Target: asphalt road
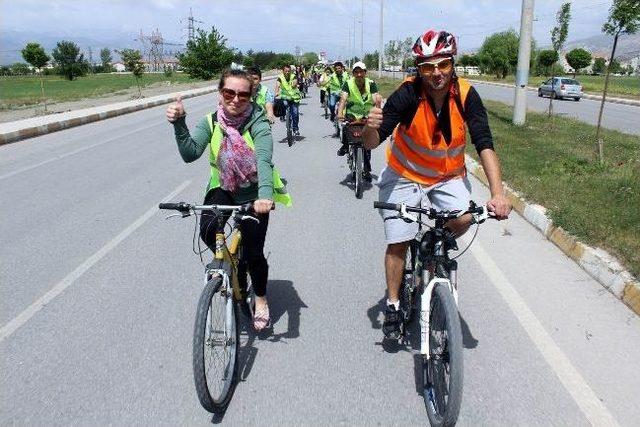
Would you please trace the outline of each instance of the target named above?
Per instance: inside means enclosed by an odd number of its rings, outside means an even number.
[[[640,107],[629,105],[606,102],[603,113],[602,126],[606,128],[620,131],[624,133],[640,135]],[[593,125],[597,125],[598,115],[601,102],[597,100],[585,99],[576,102],[572,99],[563,100],[555,99],[553,103],[553,110],[555,114],[577,119]],[[478,83],[473,83],[483,99],[489,99],[513,105],[514,99],[514,88]],[[549,105],[549,97],[539,98],[535,91],[527,91],[527,109],[539,112],[547,112]]]
[[[192,381],[191,342],[196,303],[202,286],[202,265],[191,251],[192,219],[165,221],[156,204],[163,199],[201,201],[209,169],[205,157],[190,165],[181,162],[163,106],[0,147],[0,239],[0,425],[206,425],[212,423],[264,425],[425,425],[427,421],[422,399],[416,391],[416,340],[405,346],[382,346],[380,326],[384,288],[382,223],[371,203],[378,198],[375,186],[366,191],[363,200],[356,200],[348,182],[345,160],[334,155],[338,147],[329,123],[321,118],[316,91],[313,98],[302,101],[301,138],[291,149],[279,142],[284,136],[282,124],[274,125],[275,162],[288,179],[295,207],[273,211],[266,249],[270,265],[269,299],[275,325],[272,334],[260,336],[244,331],[241,358],[242,378],[225,416],[213,418],[199,406]],[[459,425],[637,425],[640,414],[637,398],[640,387],[640,320],[515,213],[508,221],[484,223],[470,250],[460,257],[460,310],[463,321],[465,382]],[[184,100],[191,127],[215,104],[214,95]],[[483,203],[489,194],[473,179],[475,200]],[[383,151],[375,150],[373,158],[375,172],[384,167]]]

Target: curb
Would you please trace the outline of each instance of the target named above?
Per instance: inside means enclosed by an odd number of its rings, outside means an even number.
[[[633,99],[619,98],[613,98],[607,97],[606,102],[609,103],[614,103],[635,106],[640,106],[640,102]],[[515,83],[513,84],[495,82],[479,80],[472,79],[468,79],[469,82],[476,83],[485,84],[506,87],[515,88]],[[596,95],[585,93],[584,92],[582,98],[601,101],[602,97],[601,95]],[[526,86],[527,90],[532,91],[537,91],[537,87]]]
[[[78,126],[123,115],[173,102],[178,93],[185,99],[213,93],[218,91],[213,82],[211,87],[190,90],[155,96],[143,101],[136,100],[72,111],[69,118],[58,120],[53,117],[43,117],[45,123],[36,125],[32,124],[35,120],[33,118],[0,124],[0,146],[11,143]],[[275,76],[266,76],[263,81],[275,79]],[[1,128],[9,128],[8,132]]]
[[[512,203],[514,210],[537,229],[549,240],[554,243],[557,247],[604,287],[638,315],[640,315],[640,282],[635,278],[612,256],[600,248],[593,248],[579,241],[559,226],[554,225],[552,220],[546,214],[546,208],[540,205],[528,203],[518,192],[505,185],[505,193]],[[488,182],[482,166],[475,160],[465,154],[467,170],[488,187]]]

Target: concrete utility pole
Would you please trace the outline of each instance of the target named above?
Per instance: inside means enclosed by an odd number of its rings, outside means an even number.
[[[521,22],[518,58],[513,116],[513,123],[516,125],[524,125],[526,117],[526,87],[528,82],[531,47],[532,28],[534,5],[534,0],[523,0],[522,5]]]
[[[379,52],[378,65],[378,78],[382,78],[383,60],[383,16],[384,0],[380,0],[380,8],[379,43],[379,49],[378,54]]]
[[[360,57],[362,61],[364,58],[364,0],[362,0],[361,5],[361,36],[360,53]]]

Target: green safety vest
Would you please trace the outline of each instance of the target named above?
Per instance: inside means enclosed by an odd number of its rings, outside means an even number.
[[[291,85],[292,82],[296,81],[296,76],[291,72],[289,81],[286,80],[283,74],[279,75],[278,79],[280,83],[280,99],[291,100],[295,102],[299,102],[301,98],[301,94],[298,88],[293,88]]]
[[[328,89],[329,81],[327,78],[327,77],[331,77],[325,72],[323,72],[320,77],[321,80],[323,80],[323,83],[320,84],[320,90],[323,91],[327,91]],[[327,79],[326,81],[323,79]]]
[[[365,78],[365,93],[363,96],[355,81],[355,78],[351,77],[347,82],[349,89],[349,95],[347,101],[347,105],[346,114],[351,115],[357,119],[360,119],[367,115],[370,109],[374,106],[373,97],[370,88],[372,80]]]
[[[212,135],[210,143],[210,157],[209,161],[211,168],[211,175],[208,186],[207,192],[212,189],[220,187],[220,182],[219,173],[216,160],[223,138],[223,133],[221,127],[217,122],[213,122],[213,113],[207,114],[207,119],[209,126],[212,131]],[[292,204],[292,199],[285,186],[277,169],[273,167],[273,201],[281,203],[289,208]],[[249,131],[247,130],[241,135],[251,150],[255,150],[253,139]]]
[[[348,78],[348,75],[344,72],[343,71],[342,78],[342,83],[340,81],[336,73],[333,73],[330,78],[329,83],[329,87],[330,93],[340,94],[342,87],[342,85]]]
[[[256,94],[254,100],[254,102],[262,108],[262,109],[266,111],[266,101],[267,87],[260,85],[260,89]]]

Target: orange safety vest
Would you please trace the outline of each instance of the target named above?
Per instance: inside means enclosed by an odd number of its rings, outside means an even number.
[[[400,175],[414,182],[425,185],[431,185],[454,178],[466,176],[465,159],[466,127],[462,112],[456,103],[455,84],[452,88],[448,101],[451,127],[451,143],[447,143],[439,127],[437,117],[429,105],[427,99],[421,99],[413,119],[408,127],[403,124],[398,125],[394,131],[393,141],[387,145],[387,161],[389,166]],[[463,107],[471,86],[468,81],[458,78],[459,96]],[[415,77],[410,77],[404,81],[414,82]]]

